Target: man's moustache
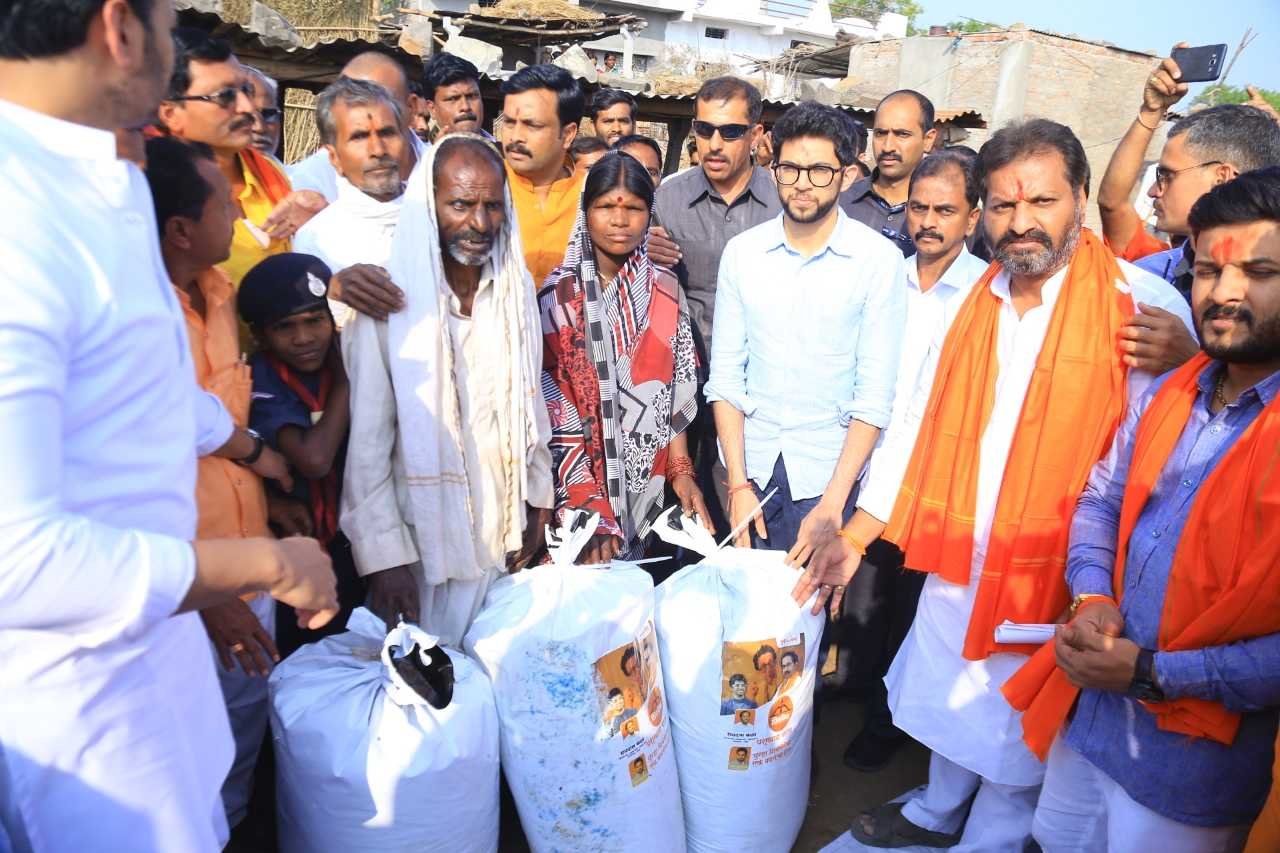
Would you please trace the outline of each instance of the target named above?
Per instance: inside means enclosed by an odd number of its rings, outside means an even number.
[[[1032,240],[1040,243],[1049,249],[1053,248],[1052,240],[1048,234],[1042,230],[1036,229],[1023,234],[1015,234],[1012,232],[1007,233],[996,246],[997,249],[1002,249],[1016,241]]]
[[[518,143],[511,143],[504,148],[507,153],[518,153],[527,156],[532,156],[532,152],[526,147]]]
[[[1250,310],[1240,305],[1230,306],[1212,305],[1202,313],[1202,318],[1205,323],[1217,319],[1234,319],[1251,326],[1254,318]]]
[[[931,237],[940,241],[944,240],[943,234],[932,230],[925,229],[920,231],[915,234],[914,239],[917,242],[927,237]]]
[[[455,117],[454,124],[466,121],[477,121],[477,115],[470,113],[464,113]]]
[[[364,170],[366,173],[396,167],[398,163],[397,159],[390,157],[380,158],[367,165]]]

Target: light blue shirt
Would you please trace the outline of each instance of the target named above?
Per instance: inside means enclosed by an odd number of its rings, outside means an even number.
[[[726,244],[718,273],[710,378],[704,390],[708,402],[725,401],[745,414],[745,458],[748,476],[763,488],[770,479],[776,458],[782,453],[794,501],[821,495],[833,473],[852,419],[883,429],[889,423],[907,308],[906,262],[894,244],[841,212],[827,245],[807,259],[786,242],[782,215],[737,235]]]

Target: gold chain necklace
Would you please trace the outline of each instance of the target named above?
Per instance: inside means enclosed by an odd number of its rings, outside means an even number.
[[[1225,408],[1228,404],[1225,396],[1224,389],[1226,375],[1225,370],[1218,378],[1215,386],[1214,395],[1215,402],[1220,408]]]

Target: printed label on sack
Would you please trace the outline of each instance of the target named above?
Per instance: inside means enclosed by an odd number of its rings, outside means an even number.
[[[798,699],[791,693],[803,677],[805,649],[803,633],[782,638],[724,643],[722,653],[720,716],[727,718],[725,736],[729,744],[727,756],[728,769],[741,772],[779,760],[790,751],[789,727]]]
[[[666,714],[654,622],[648,620],[635,640],[610,651],[594,663],[594,678],[602,723],[599,738],[615,742],[619,760],[626,770],[632,786],[639,786],[648,780],[651,771],[668,751],[670,744],[669,729],[665,726]]]

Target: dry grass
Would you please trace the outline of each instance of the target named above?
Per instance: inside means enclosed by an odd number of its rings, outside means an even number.
[[[470,6],[469,13],[485,17],[530,18],[557,18],[584,21],[601,19],[606,16],[599,13],[590,11],[561,0],[502,0],[491,7]]]
[[[292,164],[310,155],[320,144],[319,135],[314,114],[316,95],[304,89],[288,88],[285,93],[285,117],[283,130],[285,143],[284,159],[287,164]]]

